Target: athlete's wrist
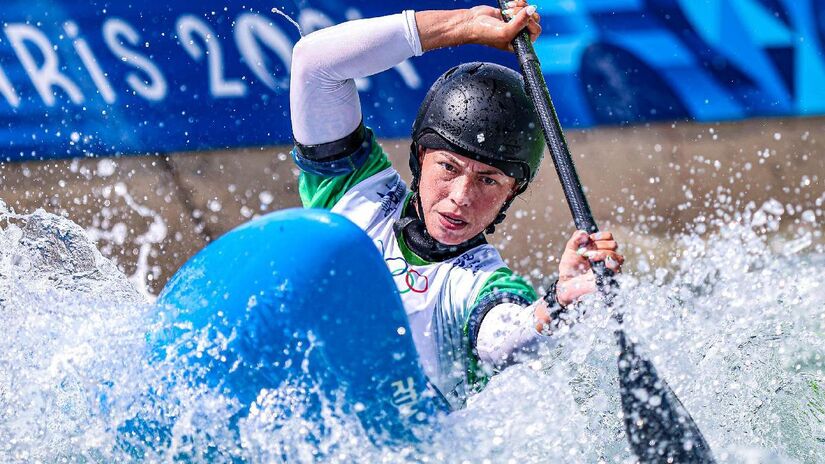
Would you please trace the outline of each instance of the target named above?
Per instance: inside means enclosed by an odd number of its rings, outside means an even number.
[[[534,314],[536,329],[540,334],[549,335],[552,333],[552,328],[558,325],[559,316],[566,310],[566,306],[562,305],[557,298],[556,287],[559,281],[556,280],[537,304]]]
[[[467,9],[457,9],[453,10],[440,10],[416,11],[415,18],[423,52],[435,49],[473,43],[473,40],[478,40],[470,26],[471,12]]]
[[[461,38],[461,44],[472,44],[483,45],[483,38],[476,25],[473,11],[469,9],[463,9],[461,10],[457,10],[457,18],[459,22],[458,29],[459,27],[459,35]]]
[[[550,287],[543,297],[543,299],[549,308],[564,310],[567,305],[561,303],[558,297],[557,288],[560,279],[556,279],[551,285]]]

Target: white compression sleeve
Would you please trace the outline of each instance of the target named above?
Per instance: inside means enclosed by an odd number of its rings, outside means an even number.
[[[525,307],[512,303],[503,303],[494,307],[484,316],[479,329],[475,348],[480,361],[497,369],[503,368],[518,361],[524,356],[528,356],[535,353],[539,343],[546,338],[537,332],[534,317],[534,306]]]
[[[304,145],[315,145],[340,140],[354,131],[362,120],[361,107],[354,79],[368,76],[387,70],[409,58],[423,54],[414,11],[408,10],[402,13],[388,16],[351,21],[316,31],[302,38],[294,47],[291,68],[290,99],[292,128],[295,140]]]

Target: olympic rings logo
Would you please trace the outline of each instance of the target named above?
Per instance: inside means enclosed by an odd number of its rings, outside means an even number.
[[[401,295],[411,292],[421,294],[428,292],[429,286],[429,281],[427,276],[423,275],[418,271],[411,268],[408,262],[402,257],[392,257],[384,259],[394,279],[404,275],[403,281],[405,289],[398,288]],[[382,240],[377,240],[381,244],[382,254],[385,252]]]

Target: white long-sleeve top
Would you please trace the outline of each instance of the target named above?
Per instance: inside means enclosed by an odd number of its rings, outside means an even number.
[[[295,140],[304,145],[315,145],[339,140],[353,132],[361,122],[362,114],[355,79],[370,76],[392,68],[412,56],[419,56],[423,53],[416,24],[414,11],[407,10],[400,14],[346,22],[335,26],[316,31],[302,38],[294,47],[291,71],[290,99],[292,128]]]

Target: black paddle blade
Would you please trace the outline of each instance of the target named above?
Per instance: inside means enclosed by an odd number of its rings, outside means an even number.
[[[635,344],[627,340],[624,330],[616,330],[617,341],[621,351],[618,361],[619,380],[626,433],[632,449],[641,463],[695,463],[710,464],[715,462],[708,445],[691,416],[664,380],[659,377],[652,363],[637,353]]]

